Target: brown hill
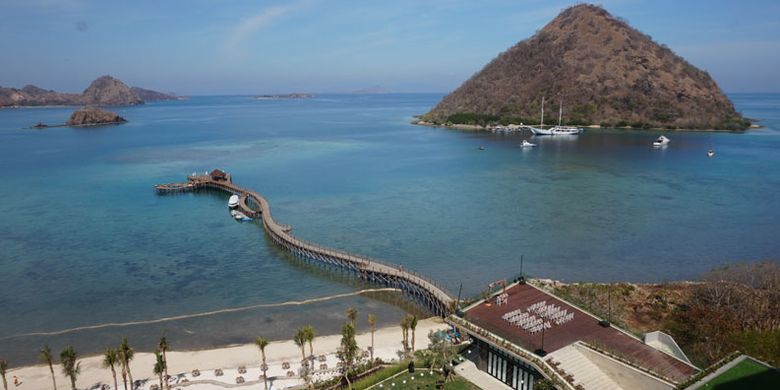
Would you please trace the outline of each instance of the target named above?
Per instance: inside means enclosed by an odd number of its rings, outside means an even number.
[[[86,106],[88,107],[83,107],[73,112],[66,123],[69,126],[86,126],[93,125],[116,124],[127,122],[126,120],[117,114],[92,106]]]
[[[101,76],[90,84],[90,85],[82,94],[83,104],[102,105],[127,105],[144,104],[143,100],[129,87],[121,81],[110,76]]]
[[[739,114],[708,73],[695,67],[663,45],[659,44],[598,6],[582,4],[566,9],[535,35],[517,44],[501,54],[444,99],[431,111],[423,116],[421,120],[436,123],[486,124],[491,123],[538,123],[542,98],[546,96],[549,112],[556,116],[559,103],[563,102],[565,123],[580,125],[600,124],[614,126],[742,130],[751,124]]]

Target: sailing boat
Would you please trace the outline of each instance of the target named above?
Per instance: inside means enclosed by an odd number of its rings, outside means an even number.
[[[583,129],[578,127],[570,126],[562,126],[562,99],[559,106],[559,121],[558,125],[550,129],[551,135],[577,135],[583,131]]]
[[[551,129],[545,129],[543,128],[544,112],[544,107],[545,97],[543,96],[542,100],[541,111],[541,115],[540,124],[539,128],[534,128],[536,127],[529,126],[529,128],[534,135],[552,135]]]

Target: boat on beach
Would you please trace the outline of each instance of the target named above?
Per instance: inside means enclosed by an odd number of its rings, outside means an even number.
[[[661,135],[653,142],[653,146],[656,147],[662,147],[668,145],[670,141],[668,138],[662,135]]]
[[[230,208],[234,208],[238,206],[239,202],[239,196],[234,194],[235,195],[231,195],[228,201],[228,205]]]

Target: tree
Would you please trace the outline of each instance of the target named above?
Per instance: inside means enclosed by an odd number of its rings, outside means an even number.
[[[374,334],[376,330],[376,319],[375,315],[371,314],[368,314],[368,323],[371,335],[371,343],[370,358],[373,363],[374,360]]]
[[[352,389],[350,380],[349,379],[349,374],[353,367],[357,359],[359,350],[355,338],[355,329],[351,322],[347,322],[342,328],[342,338],[340,347],[337,352],[337,356],[341,363],[341,372],[347,382],[349,390]]]
[[[53,366],[54,360],[51,349],[46,343],[39,352],[39,359],[41,363],[47,364],[50,370],[51,375],[53,384],[53,389],[56,390],[56,381]]]
[[[159,380],[160,384],[160,389],[164,388],[163,376],[166,370],[166,364],[163,356],[160,351],[155,351],[155,363],[153,368],[153,372],[158,375]]]
[[[407,316],[401,320],[400,324],[402,331],[402,333],[403,355],[406,356],[408,352],[408,339],[409,321],[409,317]]]
[[[160,338],[158,347],[161,353],[164,364],[164,376],[166,380],[166,385],[169,377],[168,373],[167,354],[167,350],[169,349],[169,345],[165,336]],[[166,387],[170,388],[169,383]]]
[[[356,330],[357,313],[357,309],[351,307],[347,309],[346,314],[348,319],[352,324],[354,329],[355,328]]]
[[[60,353],[60,359],[63,373],[69,378],[71,382],[71,386],[72,390],[76,390],[76,381],[77,377],[80,373],[80,362],[77,361],[77,354],[72,346],[68,346]]]
[[[431,364],[431,368],[437,368],[437,363],[441,363],[438,367],[444,368],[452,358],[454,354],[453,346],[443,333],[439,332],[430,331],[428,335],[429,341],[429,349],[433,357]]]
[[[6,375],[8,368],[8,361],[6,360],[0,360],[0,375],[2,379],[4,390],[7,390],[7,382]]]
[[[122,366],[124,373],[125,371],[129,380],[131,390],[135,388],[132,374],[130,368],[130,363],[134,356],[134,351],[129,345],[127,338],[122,338],[119,348]]]
[[[117,379],[115,367],[119,362],[119,357],[116,349],[110,348],[106,348],[104,354],[104,358],[101,365],[105,368],[110,368],[114,384],[114,389],[118,389],[117,383]]]
[[[268,390],[267,383],[267,371],[268,367],[266,361],[265,348],[268,346],[269,342],[268,340],[262,337],[256,337],[255,343],[260,350],[261,354],[261,359],[262,363],[260,368],[263,372],[263,376],[264,386],[265,390]]]
[[[416,316],[412,315],[409,320],[409,326],[412,332],[411,347],[412,353],[414,353],[415,349],[415,333],[416,327],[418,323],[418,320]]]
[[[308,385],[308,375],[306,375],[308,372],[308,363],[305,354],[305,347],[307,339],[306,332],[304,328],[299,328],[293,338],[296,345],[301,348],[302,358],[301,365],[302,363],[302,376]]]
[[[313,341],[315,338],[315,332],[314,328],[310,325],[307,325],[307,326],[303,328],[305,333],[306,339],[309,345],[310,349],[310,355],[313,359],[314,355],[313,350]]]

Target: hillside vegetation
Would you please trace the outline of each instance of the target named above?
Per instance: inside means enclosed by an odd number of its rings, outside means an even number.
[[[619,127],[743,130],[751,124],[741,116],[708,73],[695,67],[663,45],[659,44],[598,6],[582,4],[567,9],[529,39],[520,42],[501,54],[445,98],[430,112],[422,116],[422,121],[437,124],[539,124],[542,97],[546,97],[546,123],[557,123],[558,109],[562,101],[565,124]]]

